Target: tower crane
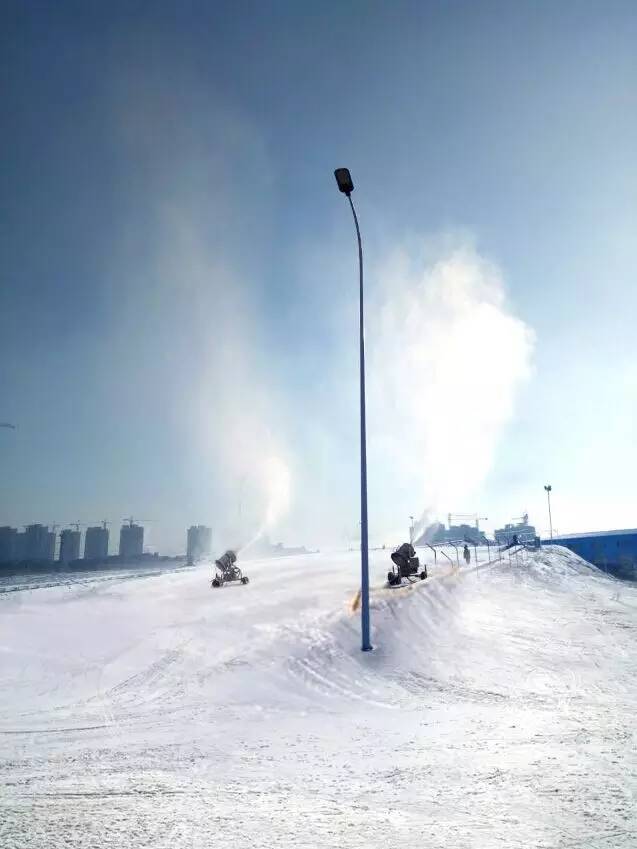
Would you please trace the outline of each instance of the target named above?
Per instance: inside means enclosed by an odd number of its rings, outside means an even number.
[[[514,517],[511,522],[515,522],[524,524],[528,524],[528,512],[524,512],[522,516],[518,517]]]

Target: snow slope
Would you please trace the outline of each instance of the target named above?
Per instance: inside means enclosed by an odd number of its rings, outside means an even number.
[[[0,595],[0,846],[5,847],[295,847],[628,847],[637,845],[635,716],[637,705],[637,587],[611,579],[562,548],[491,563],[452,571],[448,562],[430,566],[431,579],[406,590],[382,589],[389,552],[372,552],[374,653],[359,652],[359,618],[349,607],[357,589],[358,553],[315,555],[244,563],[251,585],[209,590],[209,566],[129,579],[124,576]]]

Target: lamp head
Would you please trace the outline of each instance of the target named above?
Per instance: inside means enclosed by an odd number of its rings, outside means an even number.
[[[350,195],[354,188],[350,172],[347,168],[337,168],[334,172],[338,187],[340,191],[348,196]]]

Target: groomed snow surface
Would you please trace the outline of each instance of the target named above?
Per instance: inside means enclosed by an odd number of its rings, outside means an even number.
[[[349,610],[358,585],[358,552],[244,562],[250,585],[209,589],[210,566],[131,578],[123,575],[0,594],[0,846],[4,849],[262,847],[330,848],[441,847],[588,847],[636,847],[637,587],[608,577],[564,549],[555,547],[512,559],[474,566],[451,571],[448,561],[430,567],[431,578],[407,590],[381,589],[389,563],[387,551],[372,552],[373,653],[359,651],[359,614]]]

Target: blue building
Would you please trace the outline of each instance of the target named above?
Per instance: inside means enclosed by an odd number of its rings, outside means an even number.
[[[628,529],[557,536],[551,541],[543,539],[543,545],[551,544],[561,545],[569,549],[597,567],[624,579],[637,580],[637,529]]]

